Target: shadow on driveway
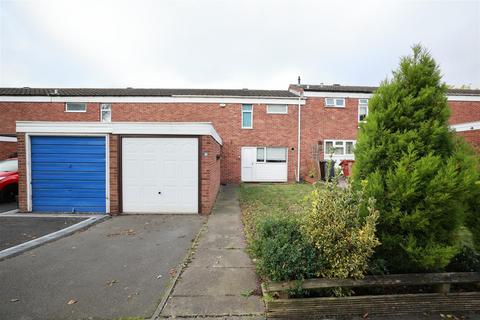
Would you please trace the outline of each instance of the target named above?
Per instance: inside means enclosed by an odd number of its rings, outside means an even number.
[[[18,205],[16,201],[12,201],[14,202],[0,202],[0,213],[1,213],[17,209],[18,207]]]
[[[205,219],[197,215],[133,215],[115,217],[73,235],[42,246],[15,257],[0,262],[0,319],[47,319],[112,318],[133,316],[148,317],[153,314],[171,278],[170,271],[181,263]]]

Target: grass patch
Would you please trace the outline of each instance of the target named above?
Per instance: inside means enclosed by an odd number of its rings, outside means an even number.
[[[262,215],[273,214],[295,214],[302,210],[305,197],[315,188],[310,184],[295,184],[242,184],[239,189],[239,196],[242,209],[243,217],[247,238],[249,238],[253,230],[255,219]]]

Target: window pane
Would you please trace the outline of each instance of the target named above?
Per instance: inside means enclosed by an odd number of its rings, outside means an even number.
[[[335,99],[335,105],[338,106],[344,106],[344,99]]]
[[[335,150],[334,154],[337,155],[342,155],[344,154],[344,150],[343,146],[341,147],[336,147]]]
[[[326,105],[331,106],[335,105],[334,104],[334,99],[332,98],[326,98]]]
[[[325,145],[325,152],[328,154],[330,154],[334,152],[333,147],[333,142],[329,141],[327,141]]]
[[[107,110],[107,111],[102,110],[101,113],[101,121],[104,122],[111,122],[111,111]]]
[[[354,145],[353,142],[346,142],[346,154],[353,154]]]
[[[287,156],[287,149],[285,148],[272,147],[270,148],[266,148],[266,153],[267,151],[266,157],[266,161],[269,162],[286,162]]]
[[[103,111],[107,111],[111,110],[111,105],[109,104],[101,104],[101,110]]]
[[[242,112],[242,127],[245,128],[251,128],[252,126],[252,112]]]
[[[368,99],[359,99],[359,104],[368,104]]]
[[[265,160],[265,148],[257,148],[257,162],[264,162]]]
[[[6,160],[4,161],[0,161],[0,173],[1,171],[6,172],[13,172],[18,171],[18,160]]]
[[[285,114],[288,112],[287,105],[268,105],[267,108],[267,113],[278,113]]]
[[[242,111],[252,111],[252,105],[242,105]]]
[[[84,103],[67,103],[66,106],[66,111],[75,112],[85,112],[86,110],[86,104]]]

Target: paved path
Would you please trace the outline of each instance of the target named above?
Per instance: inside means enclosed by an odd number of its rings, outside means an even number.
[[[170,272],[182,262],[205,219],[198,215],[125,215],[106,220],[86,230],[44,245],[20,255],[0,262],[0,319],[16,320],[45,319],[116,319],[122,317],[151,317],[171,280]],[[76,303],[67,304],[71,300]]]
[[[245,242],[240,209],[237,196],[237,188],[232,186],[222,187],[222,189],[213,212],[208,221],[205,229],[199,239],[193,258],[181,275],[160,317],[198,317],[211,317],[215,319],[264,319],[264,305],[262,299],[257,295],[259,291],[259,284],[251,261],[245,250]]]

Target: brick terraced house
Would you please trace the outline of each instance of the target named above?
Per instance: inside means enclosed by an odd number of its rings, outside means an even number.
[[[197,213],[208,214],[212,208],[221,183],[299,181],[313,168],[317,160],[332,158],[336,160],[352,159],[359,124],[368,115],[368,100],[376,87],[325,85],[290,85],[288,90],[165,89],[66,89],[0,88],[0,158],[5,158],[17,150],[19,162],[19,207],[21,212],[100,212],[112,214],[127,213]],[[452,89],[448,97],[452,112],[450,121],[451,127],[480,149],[480,90]]]

